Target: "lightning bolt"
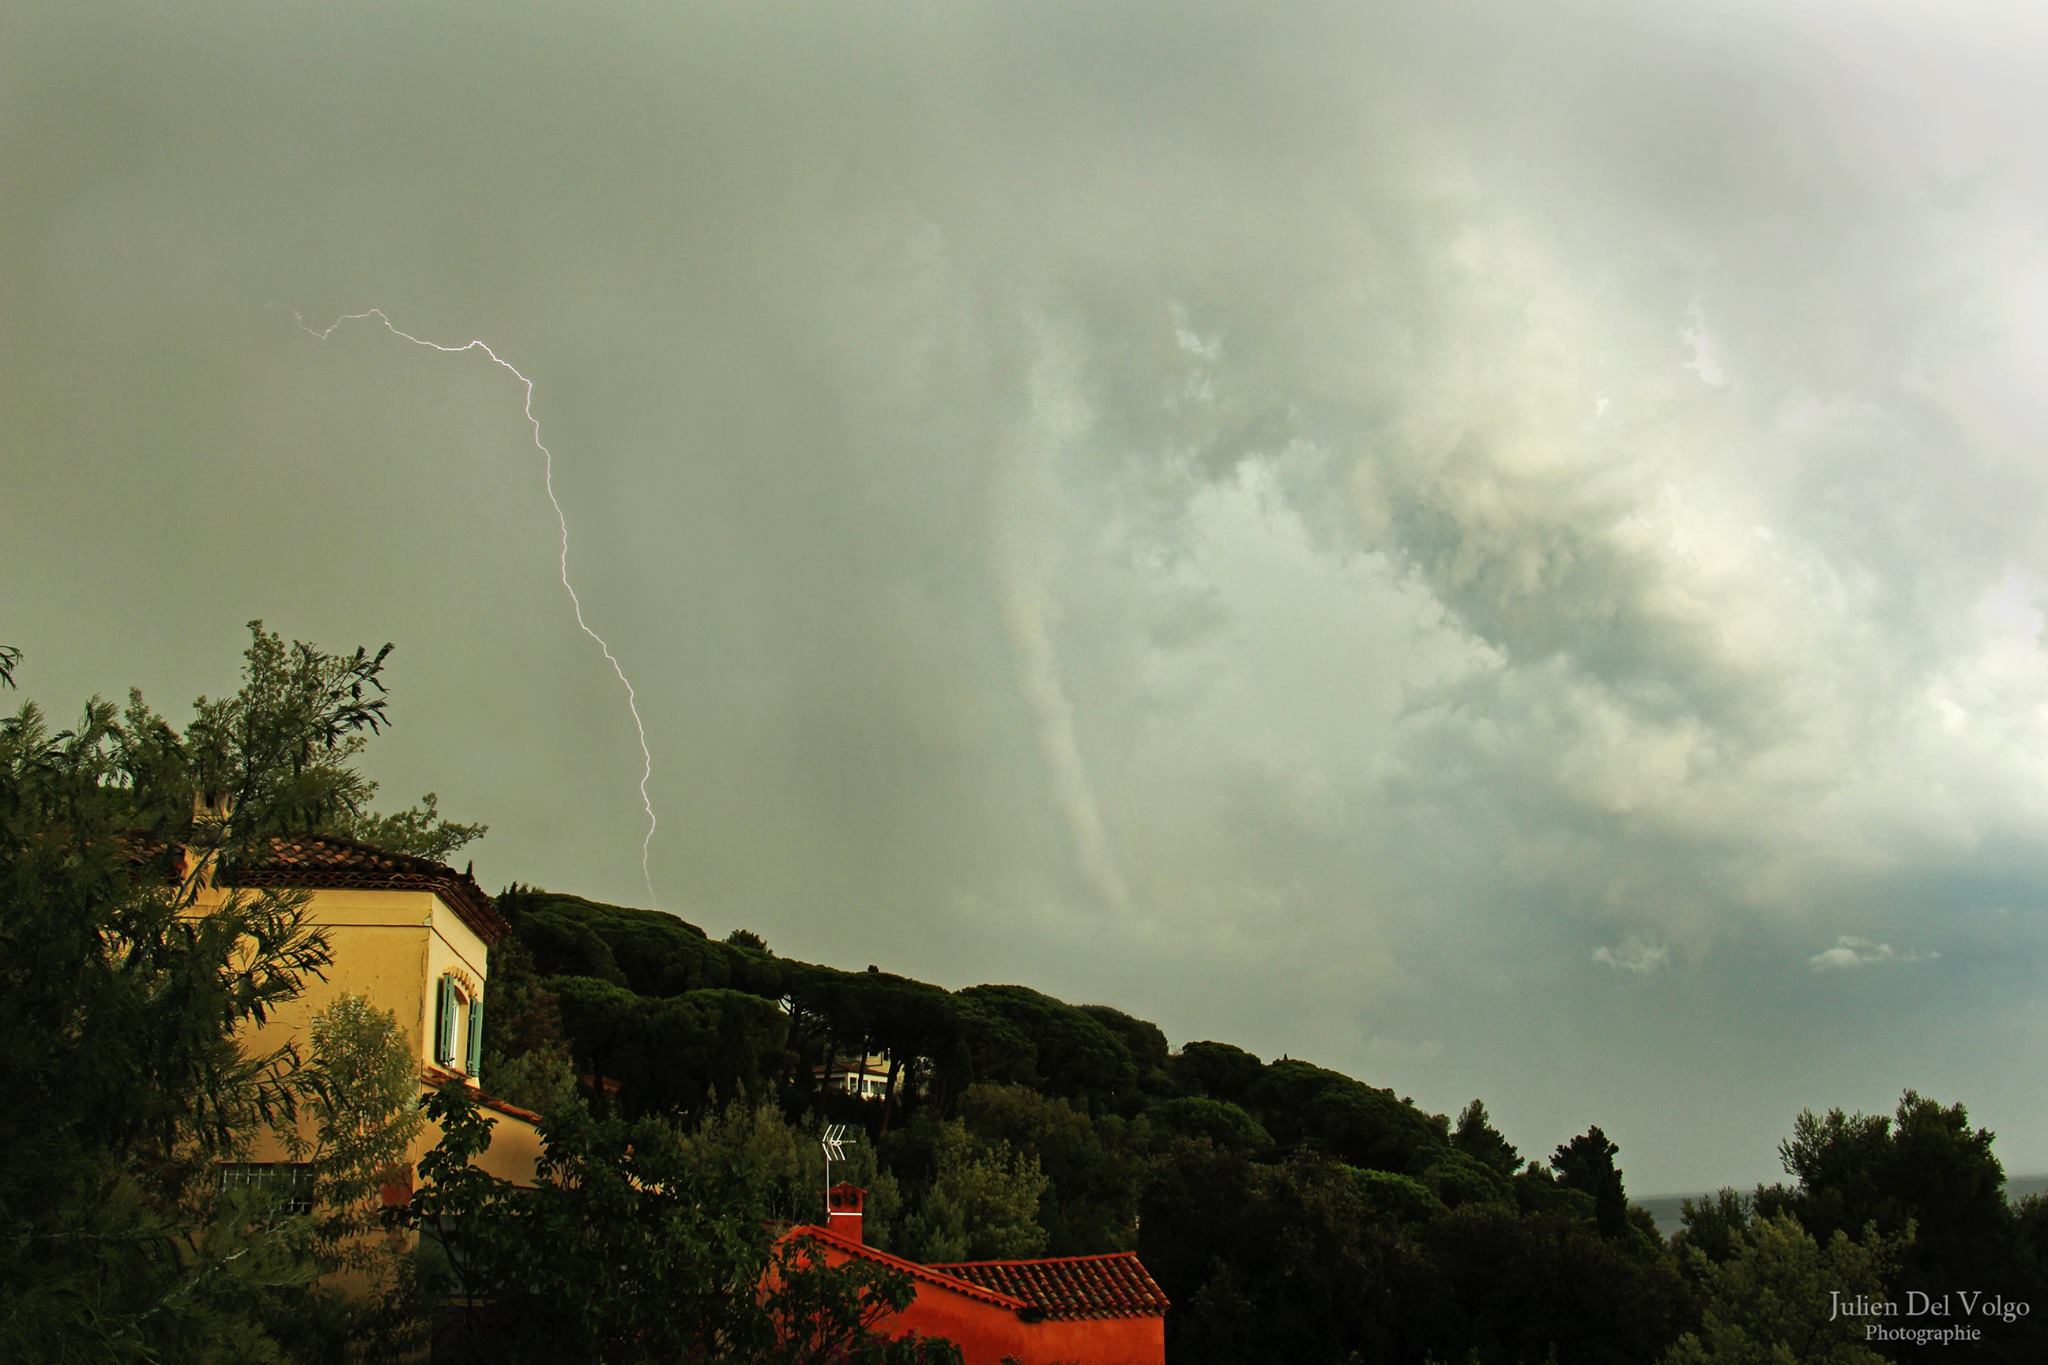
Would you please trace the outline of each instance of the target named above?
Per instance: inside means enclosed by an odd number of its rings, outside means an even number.
[[[397,328],[381,308],[373,308],[359,313],[343,315],[321,330],[308,325],[295,308],[290,311],[301,330],[323,343],[345,323],[375,319],[391,334],[415,345],[448,355],[477,351],[518,380],[524,390],[524,415],[532,431],[534,447],[543,455],[544,486],[560,527],[559,578],[572,604],[576,623],[599,647],[625,691],[643,759],[639,790],[647,820],[647,828],[642,847],[642,872],[651,903],[658,903],[649,868],[651,845],[658,823],[649,792],[652,770],[652,757],[634,686],[609,645],[586,621],[581,602],[568,573],[569,531],[566,517],[552,485],[553,455],[542,439],[541,426],[533,411],[534,382],[479,338],[460,345],[447,345],[427,340]]]

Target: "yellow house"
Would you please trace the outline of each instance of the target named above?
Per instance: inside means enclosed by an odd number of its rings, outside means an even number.
[[[391,1012],[417,1048],[423,1093],[453,1079],[468,1083],[494,1123],[490,1148],[477,1165],[521,1185],[532,1185],[540,1147],[535,1113],[490,1096],[481,1086],[482,1019],[488,996],[489,948],[509,934],[509,926],[471,876],[429,859],[391,852],[341,837],[311,835],[272,840],[265,856],[221,871],[200,890],[195,912],[208,912],[236,888],[286,888],[308,892],[307,922],[325,931],[333,957],[324,980],[308,980],[304,993],[271,1016],[250,1039],[259,1048],[296,1040],[306,1051],[313,1016],[341,994],[363,995],[372,1006]],[[291,1163],[281,1142],[266,1135],[235,1174],[249,1180],[303,1179],[304,1168]],[[418,1158],[439,1141],[439,1129],[429,1123],[414,1144],[404,1181],[386,1191],[387,1203],[405,1199]]]
[[[868,1053],[859,1058],[835,1056],[829,1066],[822,1064],[812,1066],[812,1076],[822,1088],[864,1099],[881,1099],[890,1093],[889,1074],[890,1059],[886,1053]]]

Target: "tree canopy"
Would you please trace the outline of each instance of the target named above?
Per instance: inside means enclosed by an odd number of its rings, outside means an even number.
[[[11,1233],[0,1246],[0,1355],[21,1359],[150,1359],[200,1354],[230,1341],[253,1357],[276,1348],[265,1324],[315,1273],[309,1222],[283,1215],[273,1193],[223,1184],[217,1163],[236,1159],[256,1132],[291,1121],[309,1092],[296,1049],[251,1050],[242,1039],[329,964],[328,944],[303,919],[303,897],[284,890],[234,891],[209,915],[191,915],[208,863],[362,807],[371,790],[350,766],[364,739],[386,724],[380,673],[388,650],[333,655],[253,627],[240,690],[215,701],[200,699],[183,734],[133,694],[124,710],[95,697],[72,726],[55,730],[32,702],[0,724],[0,1094],[0,1210]]]

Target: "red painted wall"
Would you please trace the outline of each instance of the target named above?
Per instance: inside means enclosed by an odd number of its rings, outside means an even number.
[[[1020,1325],[1026,1329],[1026,1351],[1015,1353],[1025,1365],[1052,1365],[1056,1362],[1073,1362],[1077,1365],[1164,1365],[1163,1317],[1152,1316],[1109,1319],[1067,1319]]]
[[[1053,1365],[1030,1353],[1022,1335],[1028,1326],[1009,1310],[955,1294],[919,1281],[915,1300],[906,1311],[881,1324],[881,1330],[895,1337],[915,1331],[922,1336],[944,1336],[960,1346],[966,1365],[999,1365],[1006,1354],[1027,1365]]]
[[[1001,1365],[1006,1355],[1023,1365],[1164,1365],[1163,1317],[1154,1316],[1108,1319],[1070,1319],[1024,1322],[1013,1310],[954,1292],[921,1279],[914,1281],[917,1295],[908,1309],[881,1324],[881,1330],[899,1336],[914,1331],[922,1336],[944,1336],[960,1346],[966,1365]],[[847,1259],[846,1253],[825,1243],[828,1262],[839,1265]]]

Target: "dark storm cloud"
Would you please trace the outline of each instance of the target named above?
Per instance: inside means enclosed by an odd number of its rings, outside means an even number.
[[[687,918],[758,927],[791,952],[1117,1001],[1168,1026],[1348,1066],[1445,1109],[1478,1092],[1530,1151],[1596,1120],[1640,1150],[1639,1187],[1764,1175],[1791,1103],[1884,1105],[1899,1085],[1933,1073],[2009,1133],[2044,1117],[1992,1073],[1900,1040],[1871,996],[1812,1039],[1807,1076],[1758,1084],[1744,1048],[1805,1029],[1881,969],[1998,1034],[2026,1003],[1954,944],[2039,915],[2032,854],[1995,895],[1969,879],[1974,849],[2035,847],[2047,824],[2039,468],[2043,173],[2017,21],[1991,8],[1559,7],[1374,14],[1348,7],[838,6],[564,11],[43,8],[16,22],[0,79],[9,503],[1,514],[7,618],[45,698],[140,681],[162,699],[214,687],[245,616],[324,640],[397,638],[403,691],[385,778],[494,825],[479,870],[630,900],[638,887],[637,753],[616,687],[552,581],[552,524],[505,376],[346,332],[316,348],[269,301],[325,317],[375,304],[436,341],[483,337],[536,380],[586,604],[640,687],[655,755],[655,880]],[[1683,1057],[1698,1083],[1672,1097],[1630,1070]]]

